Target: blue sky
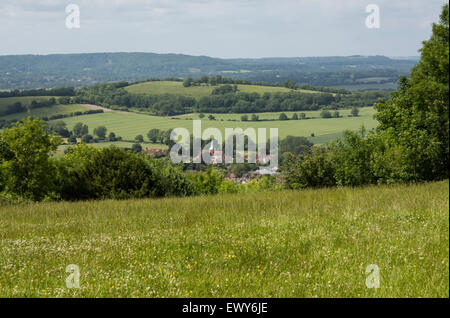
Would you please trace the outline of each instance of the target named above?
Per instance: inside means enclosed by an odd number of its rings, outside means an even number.
[[[408,56],[418,55],[417,51],[421,46],[421,42],[429,37],[432,23],[437,21],[441,8],[445,1],[437,0],[225,0],[0,0],[0,55],[99,52],[135,52],[178,53],[228,58],[247,57],[341,56],[358,54],[367,55]],[[71,3],[79,5],[81,25],[79,29],[68,29],[65,25],[66,16],[65,7]],[[368,4],[377,4],[380,9],[380,29],[368,29],[364,23],[368,14],[365,9]]]

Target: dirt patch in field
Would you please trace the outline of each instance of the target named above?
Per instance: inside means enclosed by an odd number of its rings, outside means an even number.
[[[103,107],[95,105],[89,104],[80,104],[83,106],[87,108],[87,109],[94,110],[102,109],[105,112],[114,112],[114,111],[108,108]]]

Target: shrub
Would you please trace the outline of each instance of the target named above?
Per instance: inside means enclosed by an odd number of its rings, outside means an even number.
[[[358,117],[359,115],[359,108],[355,107],[354,106],[351,110],[351,115],[354,117]]]
[[[309,187],[330,187],[336,185],[335,172],[335,167],[329,152],[328,150],[320,148],[313,148],[312,153],[300,156],[291,155],[284,163],[285,181],[285,186],[289,189],[301,189]]]
[[[179,168],[172,167],[170,163],[155,159],[149,159],[142,155],[132,152],[128,152],[113,146],[108,148],[100,149],[82,144],[75,147],[70,148],[63,161],[64,167],[61,171],[61,193],[63,198],[68,200],[97,199],[119,199],[153,197],[176,195],[180,196],[193,194],[193,187]]]
[[[279,117],[279,120],[288,120],[288,118],[286,114],[285,113],[281,113]]]
[[[206,172],[201,172],[197,173],[191,177],[191,181],[193,185],[194,193],[204,195],[211,194],[215,194],[219,193],[219,190],[224,180],[224,175],[217,170],[210,167]]]
[[[330,111],[328,110],[323,110],[320,115],[323,118],[332,118],[332,115]]]

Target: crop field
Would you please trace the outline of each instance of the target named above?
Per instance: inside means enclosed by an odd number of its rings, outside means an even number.
[[[449,296],[449,182],[445,181],[425,184],[274,192],[265,194],[253,193],[199,197],[113,201],[42,203],[0,206],[0,297],[445,297]],[[66,267],[71,264],[78,266],[80,272],[80,289],[66,289]],[[379,288],[368,288],[366,283],[371,273],[365,273],[369,265],[376,265],[379,270]]]
[[[340,114],[344,117],[338,118],[324,119],[320,118],[320,111],[310,112],[306,112],[307,116],[313,118],[306,120],[291,120],[283,121],[277,120],[269,121],[247,122],[241,122],[240,118],[243,114],[214,114],[217,120],[202,119],[202,129],[212,127],[219,128],[224,133],[225,128],[234,128],[239,127],[243,129],[250,127],[257,129],[257,128],[278,128],[280,138],[284,138],[288,135],[309,137],[313,132],[315,137],[309,138],[315,143],[323,143],[339,136],[344,129],[357,130],[363,125],[368,130],[376,127],[377,123],[373,118],[374,109],[370,108],[362,108],[359,117],[348,117],[350,110],[341,110]],[[180,116],[175,119],[169,117],[151,116],[142,114],[121,112],[109,112],[107,113],[87,115],[60,119],[65,121],[70,130],[78,121],[88,125],[90,134],[94,128],[103,125],[107,128],[109,132],[113,132],[127,140],[133,140],[135,136],[141,134],[146,138],[146,134],[150,129],[157,128],[163,130],[180,127],[186,128],[192,132],[193,119],[198,119],[198,114]],[[261,113],[259,118],[275,119],[279,117],[279,113]],[[293,113],[286,112],[290,118]],[[267,137],[270,131],[267,129]],[[229,119],[238,121],[227,121]]]
[[[219,86],[210,86],[204,85],[200,86],[184,87],[183,82],[163,81],[154,81],[152,82],[148,82],[131,85],[125,88],[129,93],[144,94],[153,94],[157,95],[166,94],[178,94],[196,98],[198,98],[211,95],[213,89]],[[265,94],[265,92],[273,93],[278,92],[288,92],[292,91],[291,89],[280,87],[263,86],[253,85],[237,85],[240,92]],[[298,92],[311,93],[317,93],[317,91],[305,90],[297,90]]]

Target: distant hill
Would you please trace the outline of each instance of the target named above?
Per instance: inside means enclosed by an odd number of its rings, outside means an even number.
[[[357,86],[363,84],[369,89],[388,83],[396,83],[399,74],[407,74],[417,61],[413,58],[398,59],[381,56],[316,57],[293,58],[231,59],[222,59],[203,56],[194,56],[175,54],[134,53],[89,53],[83,54],[23,55],[0,56],[0,90],[42,88],[70,86],[81,87],[100,82],[119,81],[142,81],[150,78],[185,77],[198,77],[202,75],[220,75],[257,81],[280,82],[287,80],[292,80],[301,83],[324,86]]]

